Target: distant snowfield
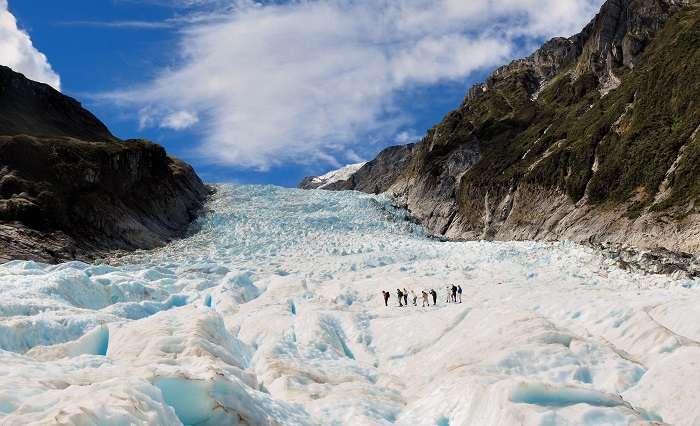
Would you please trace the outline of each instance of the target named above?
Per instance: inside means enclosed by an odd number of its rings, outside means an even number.
[[[320,189],[323,189],[327,187],[331,184],[339,181],[343,181],[348,179],[361,168],[367,163],[362,161],[361,163],[351,164],[345,166],[339,169],[331,171],[321,176],[313,178],[312,182],[316,184],[321,184],[317,187]]]
[[[76,262],[53,266],[19,261],[0,266],[0,425],[59,424],[428,425],[589,425],[664,422],[680,425],[700,425],[700,282],[664,276],[636,275],[621,271],[595,251],[569,243],[495,242],[442,242],[427,237],[421,228],[404,221],[386,198],[348,192],[306,191],[260,186],[222,186],[194,236],[160,249],[92,265]],[[417,306],[397,307],[396,288],[419,291],[434,288],[438,293],[438,306]],[[461,284],[463,303],[446,303],[445,285]],[[388,307],[384,306],[381,290],[392,292]]]

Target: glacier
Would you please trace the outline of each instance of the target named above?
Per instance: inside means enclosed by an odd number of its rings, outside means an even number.
[[[0,267],[0,425],[88,424],[243,425],[500,425],[700,424],[700,282],[682,276],[642,275],[619,269],[612,258],[575,243],[446,241],[430,236],[387,197],[350,192],[307,191],[270,186],[220,185],[206,212],[193,224],[188,237],[158,249],[86,263],[72,262],[56,265],[14,260]],[[418,304],[398,307],[397,288],[417,292]],[[462,303],[446,303],[446,285],[463,287]],[[434,289],[438,292],[437,306],[421,307],[420,291]],[[392,293],[385,307],[382,291]]]

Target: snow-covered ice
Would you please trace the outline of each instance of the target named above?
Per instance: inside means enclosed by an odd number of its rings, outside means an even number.
[[[321,176],[318,176],[312,179],[313,183],[317,184],[319,189],[323,189],[329,186],[333,183],[346,180],[352,176],[356,172],[366,164],[366,162],[362,162],[360,163],[350,164],[336,170],[333,170]]]
[[[391,205],[391,199],[350,192],[305,191],[268,186],[220,186],[207,214],[194,225],[192,236],[159,249],[89,264],[74,261],[56,266],[17,261],[0,266],[0,425],[61,424],[427,425],[501,425],[700,424],[700,282],[677,277],[633,274],[616,268],[614,262],[591,249],[571,243],[501,242],[446,242],[432,238]],[[396,289],[415,290],[419,306],[398,307]],[[463,303],[446,303],[446,285],[461,284]],[[438,306],[422,307],[420,292],[434,288],[438,293]],[[381,291],[390,291],[389,307],[385,306]]]

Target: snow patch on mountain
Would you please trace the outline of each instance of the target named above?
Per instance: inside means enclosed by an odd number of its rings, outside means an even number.
[[[339,169],[327,173],[321,176],[311,178],[311,184],[318,189],[323,189],[333,183],[346,180],[352,176],[359,169],[367,163],[365,162],[347,165]]]

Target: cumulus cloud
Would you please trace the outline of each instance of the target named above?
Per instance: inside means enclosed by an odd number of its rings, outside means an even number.
[[[402,131],[398,133],[395,137],[395,142],[399,144],[405,144],[417,142],[421,137],[413,130],[405,130],[407,131]]]
[[[0,0],[0,53],[0,63],[11,68],[15,71],[24,74],[27,78],[48,84],[55,88],[56,90],[60,90],[60,77],[52,69],[45,55],[38,51],[33,45],[28,33],[18,28],[16,19],[8,10],[8,4],[7,0]]]
[[[343,163],[350,157],[356,161],[363,151],[360,146],[387,144],[405,138],[398,132],[411,118],[404,115],[396,99],[399,92],[447,81],[465,81],[471,73],[497,67],[516,57],[531,53],[525,50],[552,36],[568,36],[577,32],[593,17],[604,0],[357,0],[309,1],[255,3],[241,0],[212,19],[186,26],[180,33],[180,55],[176,65],[161,72],[158,78],[138,90],[110,94],[116,100],[137,104],[142,111],[187,111],[186,115],[151,115],[141,120],[141,124],[177,129],[194,126],[203,136],[198,153],[211,162],[262,170],[283,163]]]
[[[161,125],[166,128],[169,128],[175,130],[181,130],[189,128],[198,122],[199,120],[197,116],[189,112],[185,111],[178,111],[168,115],[162,120]]]

